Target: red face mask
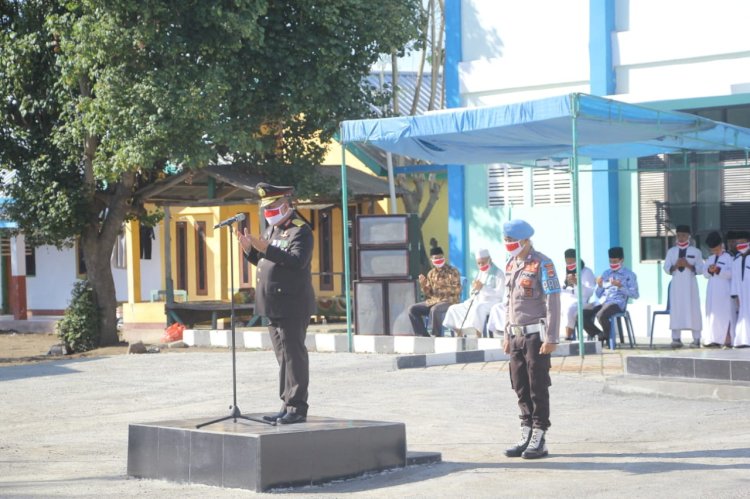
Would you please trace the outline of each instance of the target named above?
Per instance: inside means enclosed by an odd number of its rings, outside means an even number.
[[[689,245],[689,241],[684,241],[686,242],[677,242],[677,246],[682,249],[684,249],[688,247]]]
[[[750,247],[750,243],[740,243],[736,244],[736,249],[739,253],[743,253],[744,254]]]
[[[572,271],[576,269],[576,264],[575,263],[566,265],[567,271]]]
[[[623,264],[619,263],[614,264],[610,263],[610,269],[614,271],[616,271],[620,269],[622,265]]]
[[[481,265],[478,267],[480,271],[485,272],[490,269],[490,265],[488,262],[487,264]]]
[[[433,259],[432,261],[432,264],[437,268],[441,268],[445,263],[445,258],[441,258],[437,259]]]
[[[268,219],[268,218],[272,218],[281,214],[281,210],[280,206],[279,208],[269,209],[265,209],[264,212],[264,217]]]

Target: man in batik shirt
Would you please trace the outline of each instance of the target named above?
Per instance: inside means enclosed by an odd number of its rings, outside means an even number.
[[[434,247],[430,250],[431,262],[433,267],[426,276],[422,274],[419,275],[419,284],[425,300],[409,307],[409,315],[415,335],[420,336],[430,336],[425,326],[424,317],[429,315],[430,319],[432,336],[442,336],[442,323],[449,306],[458,302],[461,294],[461,285],[460,274],[456,268],[447,263],[442,248]]]

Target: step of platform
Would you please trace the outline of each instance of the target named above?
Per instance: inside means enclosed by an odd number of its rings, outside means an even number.
[[[511,357],[501,349],[481,349],[479,350],[472,350],[425,354],[397,356],[394,362],[394,369],[421,368],[444,365],[507,361]],[[568,356],[578,356],[580,352],[580,344],[572,342],[559,344],[557,348],[551,355],[555,357]],[[600,354],[602,350],[601,343],[597,341],[585,341],[584,346],[584,355]]]
[[[643,395],[672,398],[733,401],[750,401],[750,383],[732,382],[721,380],[710,380],[691,378],[669,378],[639,375],[624,375],[608,377],[605,382],[604,392],[625,395]]]
[[[251,421],[230,419],[199,428],[195,426],[215,418],[179,420],[129,425],[128,476],[264,491],[274,488],[314,484],[337,479],[357,476],[367,472],[403,467],[409,464],[426,464],[440,461],[440,453],[407,453],[405,427],[404,423],[309,417],[305,423],[273,426]],[[251,418],[260,419],[262,414],[250,414]]]
[[[625,367],[625,375],[648,376],[659,378],[707,380],[718,380],[733,383],[750,383],[750,351],[746,349],[730,350],[696,349],[671,352],[667,354],[633,355],[627,357]]]

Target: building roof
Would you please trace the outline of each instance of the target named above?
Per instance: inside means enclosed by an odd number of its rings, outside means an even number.
[[[398,75],[398,91],[397,96],[399,115],[405,116],[410,114],[415,94],[419,91],[415,115],[421,115],[433,110],[442,108],[441,98],[443,90],[442,86],[443,80],[441,76],[435,83],[436,98],[434,107],[430,107],[430,91],[432,83],[432,76],[430,72],[424,72],[419,86],[417,72],[408,72],[400,71]],[[386,151],[367,143],[353,144],[350,150],[368,165],[377,164],[381,169],[375,173],[382,175],[386,173],[387,156]],[[381,72],[370,73],[366,79],[369,84],[383,91],[392,88],[392,73],[389,71]],[[389,115],[393,114],[392,102],[389,102]],[[415,163],[410,158],[407,163]]]
[[[411,113],[411,109],[414,97],[417,91],[418,74],[414,72],[399,71],[398,76],[398,91],[397,96],[399,112],[400,115],[407,115]],[[442,78],[437,78],[435,91],[436,98],[434,107],[430,108],[430,90],[432,82],[432,76],[430,72],[425,72],[422,76],[415,115],[420,115],[434,109],[438,109],[442,108],[441,102],[442,88]],[[366,82],[382,91],[392,89],[392,73],[389,71],[381,73],[377,71],[366,76]],[[389,114],[393,114],[393,109],[391,104]]]
[[[261,175],[246,172],[243,168],[235,165],[211,165],[201,169],[185,171],[165,178],[140,190],[137,194],[143,201],[161,205],[188,206],[216,206],[238,204],[259,204],[259,197],[254,188],[257,183],[266,180]],[[383,179],[362,172],[351,167],[347,167],[347,189],[349,196],[359,200],[368,199],[381,199],[389,195],[388,183]],[[338,188],[335,194],[316,198],[303,204],[317,203],[340,204],[341,169],[340,165],[321,165],[317,167],[321,175],[329,177]],[[396,188],[397,196],[405,193],[402,189]]]

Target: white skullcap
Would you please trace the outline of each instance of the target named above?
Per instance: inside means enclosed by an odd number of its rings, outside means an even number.
[[[486,258],[490,257],[490,252],[486,249],[481,249],[477,251],[476,250],[475,257],[477,259]]]

